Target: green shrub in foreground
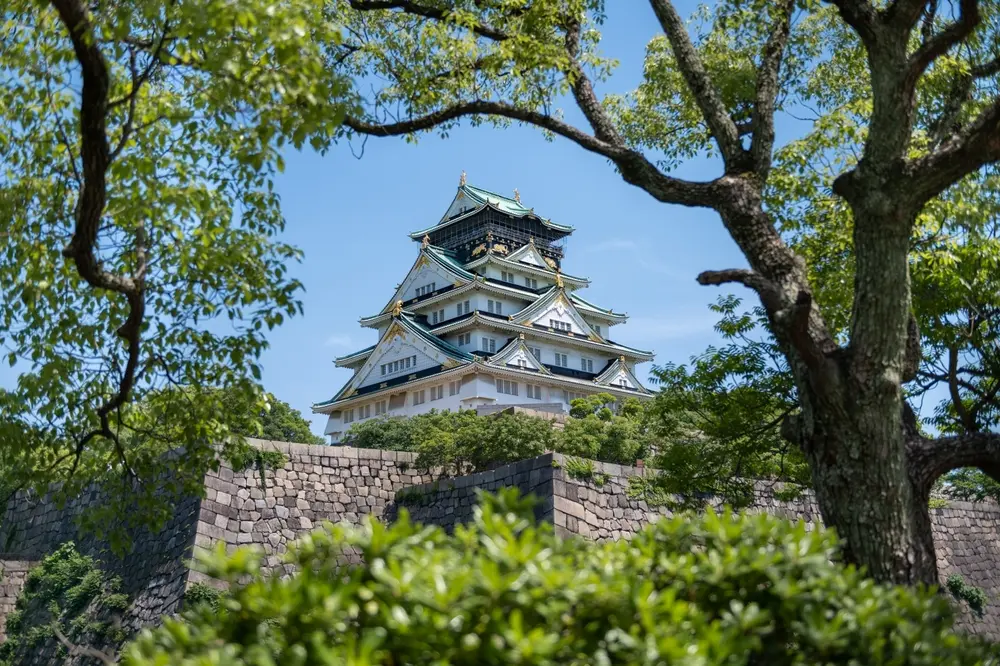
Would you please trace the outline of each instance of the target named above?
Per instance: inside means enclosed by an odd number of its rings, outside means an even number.
[[[415,526],[403,518],[390,528],[371,520],[359,527],[329,525],[298,541],[289,556],[301,572],[286,580],[260,578],[258,557],[247,551],[207,559],[215,575],[231,581],[251,574],[248,586],[233,585],[216,609],[201,603],[157,629],[145,632],[126,651],[124,664],[139,665],[497,664],[549,664],[818,665],[822,664],[907,665],[991,664],[988,646],[951,633],[952,614],[946,600],[932,590],[879,586],[852,568],[830,563],[837,547],[833,534],[767,516],[721,515],[684,516],[655,523],[629,542],[601,543],[556,538],[550,525],[533,525],[527,501],[508,493],[484,498],[473,523],[449,536],[437,528]],[[337,556],[346,546],[361,551],[366,565],[338,569]]]

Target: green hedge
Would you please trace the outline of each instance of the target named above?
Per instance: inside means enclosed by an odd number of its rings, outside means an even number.
[[[297,542],[288,556],[301,572],[288,579],[258,577],[260,558],[249,551],[214,555],[207,562],[213,574],[234,583],[217,607],[201,603],[157,629],[145,632],[125,651],[125,665],[222,665],[417,664],[682,664],[688,666],[854,664],[872,666],[987,664],[990,647],[952,633],[952,609],[934,590],[879,586],[852,568],[830,563],[837,553],[834,534],[763,515],[706,514],[659,521],[628,542],[601,543],[557,538],[548,524],[534,525],[528,502],[506,492],[481,504],[473,524],[448,535],[439,528],[414,526],[404,518],[389,528],[372,519],[360,527],[328,525]],[[338,566],[338,555],[347,547],[361,553],[365,565]],[[242,587],[234,582],[249,575],[252,581]]]

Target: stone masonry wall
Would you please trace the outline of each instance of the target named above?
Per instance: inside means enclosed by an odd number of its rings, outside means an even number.
[[[35,561],[11,559],[0,560],[0,643],[6,639],[6,618],[9,613],[14,610],[17,599],[26,582],[28,572],[36,563]]]
[[[463,477],[409,489],[398,498],[399,505],[407,507],[415,518],[452,528],[455,523],[469,518],[476,487],[494,490],[499,478],[511,480],[536,494],[544,506],[552,508],[539,517],[553,522],[556,532],[565,536],[575,534],[599,540],[629,538],[645,525],[671,513],[663,506],[651,506],[644,500],[629,496],[629,478],[654,473],[648,469],[593,462],[594,477],[600,475],[601,480],[574,478],[567,471],[566,458],[559,454],[547,454],[538,458],[495,470],[491,479],[489,473]],[[959,626],[967,632],[1000,640],[1000,506],[953,502],[947,508],[931,509],[940,580],[944,582],[951,574],[960,574],[967,583],[985,590],[989,599],[983,619],[973,616],[963,602],[957,605]],[[786,518],[816,524],[822,522],[814,496],[809,491],[794,501],[777,500],[770,484],[759,484],[752,511],[766,512]],[[523,472],[532,469],[533,481],[525,486]]]
[[[158,533],[138,533],[133,552],[123,558],[114,557],[103,543],[77,533],[73,517],[101,497],[90,493],[60,510],[46,499],[20,495],[9,504],[0,523],[0,535],[10,535],[0,561],[9,567],[11,578],[0,583],[0,628],[16,593],[27,562],[38,561],[68,540],[75,540],[81,550],[102,560],[102,567],[120,576],[135,602],[125,625],[134,630],[180,608],[186,588],[208,578],[187,568],[194,550],[224,543],[229,547],[256,545],[264,550],[267,571],[280,575],[288,573],[280,559],[289,542],[325,521],[359,523],[366,514],[390,521],[404,505],[415,521],[442,525],[449,530],[472,517],[476,489],[493,490],[512,485],[541,499],[536,511],[539,519],[553,522],[558,532],[598,539],[626,539],[647,523],[670,513],[628,494],[629,479],[649,472],[640,468],[594,463],[594,469],[604,483],[570,476],[564,456],[549,454],[474,475],[441,480],[436,472],[415,469],[416,454],[255,440],[255,446],[281,451],[289,458],[283,469],[265,471],[263,482],[257,469],[238,473],[225,465],[205,477],[205,497],[185,497],[176,503],[170,522]],[[941,580],[954,573],[986,591],[990,599],[984,619],[975,619],[963,609],[959,623],[969,631],[1000,638],[1000,507],[982,504],[952,503],[948,508],[932,510]],[[795,502],[779,502],[767,486],[759,487],[755,509],[813,523],[820,521],[814,498],[807,494]]]

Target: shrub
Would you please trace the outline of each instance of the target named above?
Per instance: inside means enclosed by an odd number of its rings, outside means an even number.
[[[7,619],[7,639],[0,648],[0,665],[13,666],[26,662],[43,663],[36,658],[41,654],[64,654],[66,650],[57,638],[57,632],[62,633],[73,645],[112,652],[125,641],[126,634],[120,623],[121,616],[130,606],[129,597],[120,591],[120,578],[107,576],[92,558],[80,554],[72,542],[67,542],[43,560],[30,571],[13,613]]]
[[[661,520],[627,541],[601,543],[555,537],[551,526],[532,523],[529,503],[506,491],[496,498],[484,498],[470,526],[457,528],[451,537],[439,528],[414,526],[404,516],[391,527],[370,519],[361,526],[329,525],[298,541],[287,555],[299,573],[286,579],[260,577],[260,556],[243,549],[228,557],[220,551],[206,561],[213,575],[232,582],[216,611],[203,603],[143,634],[125,651],[124,664],[219,665],[318,664],[599,664],[770,665],[844,664],[930,666],[991,664],[987,646],[953,633],[949,603],[933,590],[881,586],[852,568],[835,564],[836,544],[833,534],[763,515],[708,514]],[[362,556],[364,564],[346,567],[338,557],[347,549]],[[250,582],[242,587],[234,582],[249,575]]]

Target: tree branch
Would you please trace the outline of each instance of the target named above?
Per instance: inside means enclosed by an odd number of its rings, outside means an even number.
[[[953,346],[948,349],[948,384],[950,399],[960,422],[965,429],[970,432],[976,432],[978,428],[975,422],[965,408],[963,400],[959,390],[959,386],[957,374],[958,358],[958,348]]]
[[[70,36],[76,58],[81,68],[82,87],[80,112],[82,183],[74,214],[75,226],[72,238],[63,251],[63,256],[73,261],[80,276],[93,288],[111,291],[126,297],[129,307],[128,317],[115,333],[127,344],[127,361],[116,392],[98,410],[101,426],[100,434],[114,441],[124,464],[131,471],[121,445],[110,428],[108,416],[127,402],[134,384],[140,349],[140,333],[145,309],[145,291],[142,276],[146,263],[145,233],[141,231],[136,235],[137,277],[127,277],[104,270],[95,252],[106,202],[106,173],[112,160],[107,133],[108,98],[110,82],[107,64],[99,48],[88,9],[78,0],[51,0]]]
[[[976,433],[933,439],[918,437],[910,438],[907,442],[907,462],[911,480],[920,487],[930,488],[939,477],[955,469],[966,467],[978,468],[995,480],[1000,482],[1000,433]]]
[[[875,43],[878,18],[875,8],[866,0],[831,0],[832,4],[836,6],[841,16],[856,32],[867,47]]]
[[[899,191],[907,195],[914,203],[921,204],[937,196],[953,184],[984,165],[1000,159],[1000,98],[995,98],[992,104],[982,111],[976,119],[964,128],[951,134],[933,153],[917,158],[904,161],[902,172],[902,178],[898,179]]]
[[[744,169],[747,154],[740,141],[739,133],[699,55],[691,41],[686,27],[670,0],[650,0],[651,5],[671,45],[678,67],[686,82],[719,148],[727,168],[727,172],[734,173]]]
[[[910,57],[907,66],[909,80],[914,83],[930,65],[953,46],[968,37],[980,22],[979,4],[978,0],[960,0],[959,8],[960,12],[959,18],[925,41]]]
[[[623,146],[613,145],[560,120],[539,112],[500,102],[477,100],[458,104],[418,117],[393,123],[379,124],[349,115],[344,120],[344,126],[358,134],[378,136],[398,136],[428,130],[447,122],[469,116],[492,115],[531,124],[573,141],[587,150],[611,159],[618,167],[627,182],[641,185],[661,202],[712,208],[718,204],[719,190],[715,183],[688,181],[664,175],[640,153]]]
[[[728,269],[717,271],[706,271],[697,276],[698,283],[702,285],[718,285],[735,282],[743,285],[757,292],[768,313],[777,326],[782,327],[788,339],[805,364],[812,370],[819,370],[827,358],[821,346],[814,341],[809,330],[809,326],[813,303],[811,294],[803,289],[799,291],[794,302],[790,304],[777,285],[755,271],[744,269]]]
[[[567,27],[565,42],[567,52],[570,58],[570,65],[567,74],[574,99],[599,139],[615,146],[625,146],[624,142],[613,122],[597,98],[590,80],[585,74],[578,60],[580,47],[580,24],[578,20],[573,19]]]
[[[398,9],[406,13],[440,21],[446,21],[449,15],[445,10],[420,4],[411,0],[350,0],[351,8],[360,11],[387,10]],[[473,32],[481,36],[497,41],[507,40],[510,36],[499,30],[484,24],[476,24],[471,27]]]
[[[752,136],[750,150],[755,172],[765,179],[770,169],[775,136],[774,117],[776,101],[779,90],[779,73],[785,49],[789,38],[794,0],[780,0],[775,9],[778,15],[765,46],[761,62],[757,74],[757,91],[752,122],[755,128]]]

